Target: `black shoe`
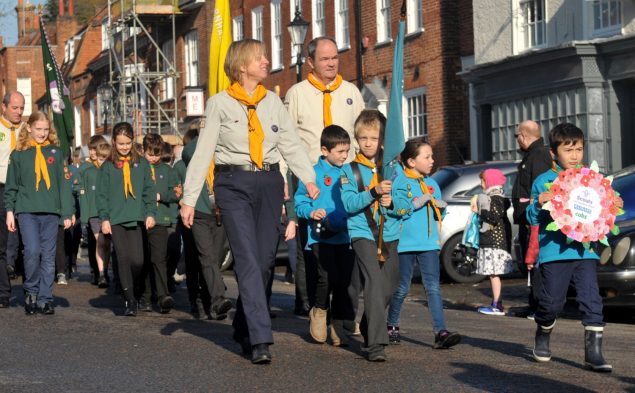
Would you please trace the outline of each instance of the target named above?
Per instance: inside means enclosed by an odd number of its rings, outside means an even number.
[[[159,301],[160,311],[162,314],[166,314],[170,312],[170,311],[174,306],[174,300],[171,296],[167,295],[169,296],[165,296]]]
[[[252,353],[251,362],[254,364],[267,364],[271,362],[272,358],[271,354],[269,351],[269,344],[257,344],[252,347]]]
[[[294,274],[293,273],[291,269],[287,268],[286,272],[285,273],[285,278],[284,282],[291,285],[295,284]]]
[[[10,303],[9,299],[0,299],[0,309],[3,308],[8,308],[10,307]]]
[[[232,301],[224,297],[217,300],[215,305],[210,308],[209,319],[212,320],[218,320],[218,321],[226,319],[228,311],[233,307]]]
[[[125,317],[126,316],[130,316],[134,317],[137,315],[137,311],[138,305],[136,302],[130,302],[126,301],[126,308],[124,312]]]
[[[25,311],[26,315],[32,315],[36,313],[37,311],[36,295],[32,295],[28,294],[26,295],[25,296]]]
[[[233,335],[233,340],[241,345],[241,348],[243,355],[247,356],[252,354],[252,346],[249,337],[243,336],[239,334],[235,331]]]
[[[42,314],[47,315],[53,315],[55,312],[54,307],[52,302],[46,302],[43,307],[42,306],[39,310]]]
[[[201,299],[197,298],[195,302],[191,304],[191,310],[192,316],[196,319],[201,320],[206,319],[206,315],[205,308]]]
[[[152,304],[148,302],[145,301],[145,299],[141,298],[137,304],[137,308],[139,311],[146,312],[152,312]]]
[[[393,345],[397,345],[400,344],[400,337],[399,326],[395,326],[389,325],[387,327],[389,340],[389,344]]]
[[[296,306],[294,310],[294,314],[300,316],[307,316],[309,315],[310,307],[308,303],[303,303]]]
[[[434,349],[446,349],[451,347],[457,344],[461,341],[461,335],[455,332],[450,332],[446,330],[441,330],[435,337]]]
[[[386,361],[386,356],[384,348],[384,345],[374,345],[370,347],[368,351],[367,360],[373,362],[382,362]]]
[[[99,278],[98,283],[98,287],[104,289],[104,288],[108,288],[109,285],[107,280],[105,276],[103,275],[102,274]]]

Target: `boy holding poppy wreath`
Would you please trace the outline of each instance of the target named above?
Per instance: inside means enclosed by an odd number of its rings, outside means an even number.
[[[300,182],[294,197],[296,213],[299,217],[310,220],[307,245],[313,252],[317,261],[318,279],[315,297],[315,304],[309,313],[311,335],[316,342],[325,343],[327,338],[327,312],[331,310],[331,324],[330,333],[333,346],[346,345],[346,335],[344,331],[344,321],[354,320],[355,316],[353,304],[348,292],[354,265],[354,255],[350,247],[350,240],[347,230],[347,215],[341,200],[340,172],[349,154],[351,140],[346,130],[336,125],[329,125],[323,131],[321,137],[321,156],[314,168],[320,193],[316,201],[309,197],[305,186]],[[330,302],[331,292],[333,297]]]
[[[551,151],[555,159],[551,169],[537,177],[533,184],[531,195],[532,202],[527,209],[527,218],[530,224],[539,226],[538,240],[539,244],[538,264],[535,268],[541,276],[542,287],[537,296],[539,305],[534,317],[537,326],[533,356],[538,362],[548,362],[551,357],[549,339],[557,318],[565,303],[567,291],[570,283],[575,287],[577,300],[582,316],[582,323],[585,328],[585,366],[593,371],[612,372],[612,366],[606,363],[602,354],[602,338],[604,325],[601,300],[597,283],[596,269],[599,258],[597,251],[597,242],[591,242],[589,247],[578,241],[569,241],[563,231],[550,231],[547,227],[553,220],[549,212],[542,207],[553,199],[554,193],[548,187],[563,171],[581,167],[584,154],[584,135],[581,129],[572,124],[564,123],[556,126],[549,132],[549,142]],[[613,196],[615,205],[620,207],[624,204],[619,197]]]

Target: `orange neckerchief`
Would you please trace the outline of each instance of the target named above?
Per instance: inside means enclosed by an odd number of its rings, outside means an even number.
[[[41,148],[50,144],[51,143],[47,140],[41,144],[38,144],[35,140],[31,139],[29,143],[30,146],[36,149],[34,165],[36,178],[36,191],[40,190],[39,189],[39,184],[42,179],[44,179],[47,189],[50,190],[50,177],[48,172],[47,163],[42,152]]]
[[[251,160],[261,169],[263,166],[263,153],[264,131],[256,112],[257,104],[267,95],[267,91],[260,83],[256,88],[252,97],[249,96],[242,86],[238,82],[234,82],[230,87],[226,89],[227,93],[242,104],[247,106],[248,112],[247,116],[248,120],[249,151]]]
[[[365,156],[361,153],[357,153],[353,161],[358,163],[371,169],[373,173],[370,183],[368,187],[369,190],[373,188],[381,182],[381,177],[378,173],[376,163],[372,162]],[[379,207],[379,201],[375,199],[373,206],[373,215],[376,213]]]
[[[154,183],[156,183],[156,177],[155,168],[154,164],[150,164],[151,172],[151,176]]]
[[[208,188],[209,193],[213,193],[214,177],[214,173],[215,163],[213,159],[208,168],[208,172],[206,178],[206,180]]]
[[[424,177],[418,172],[410,168],[404,168],[404,173],[407,178],[414,179],[418,180],[420,186],[423,193],[429,195],[431,194],[425,182]],[[441,228],[442,219],[440,209],[436,205],[434,198],[432,198],[429,203],[426,204],[428,212],[428,238],[431,234],[431,208],[433,209],[439,223],[439,231]]]
[[[100,168],[101,164],[100,165],[99,160],[90,160],[90,161],[95,167]]]
[[[2,116],[0,116],[0,123],[2,123],[6,128],[10,130],[10,139],[11,141],[10,144],[12,152],[15,148],[17,143],[16,135],[16,131],[20,129],[22,125],[16,126],[9,122]]]
[[[335,79],[330,86],[326,86],[315,77],[312,72],[309,72],[307,79],[312,86],[319,90],[323,93],[323,118],[324,128],[333,124],[332,118],[331,109],[332,98],[330,93],[338,89],[342,83],[343,79],[341,75],[337,74]]]
[[[131,180],[131,175],[130,166],[129,162],[131,158],[130,156],[124,157],[120,156],[119,158],[122,163],[123,175],[124,195],[127,200],[128,194],[130,194],[133,198],[137,198],[134,194],[133,187]]]

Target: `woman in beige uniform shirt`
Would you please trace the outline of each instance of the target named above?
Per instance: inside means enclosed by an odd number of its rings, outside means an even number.
[[[261,83],[267,77],[269,64],[263,43],[252,38],[232,43],[228,51],[224,68],[232,84],[228,89],[210,98],[206,105],[206,123],[200,134],[196,150],[187,171],[181,213],[184,224],[189,227],[193,220],[195,204],[213,158],[215,164],[214,179],[215,200],[219,207],[235,261],[234,271],[237,277],[239,293],[233,325],[234,339],[240,343],[245,355],[251,354],[251,363],[267,363],[271,361],[269,346],[273,341],[266,288],[271,268],[275,262],[275,256],[279,235],[279,221],[283,199],[284,180],[279,170],[279,161],[283,157],[294,173],[306,184],[310,196],[315,199],[320,192],[315,184],[315,174],[290,117],[278,96],[264,88]]]

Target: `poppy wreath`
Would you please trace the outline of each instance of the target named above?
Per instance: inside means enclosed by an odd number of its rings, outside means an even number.
[[[549,211],[553,221],[547,225],[546,230],[551,231],[559,230],[567,236],[567,242],[577,241],[583,244],[586,249],[590,248],[590,243],[598,241],[603,244],[608,246],[607,234],[611,233],[616,236],[619,232],[619,228],[615,223],[616,216],[624,214],[624,210],[615,205],[614,200],[620,195],[610,186],[613,180],[611,176],[606,177],[600,174],[597,162],[593,161],[590,167],[579,167],[561,171],[553,182],[544,184],[553,195],[551,201],[544,204],[542,208]]]

